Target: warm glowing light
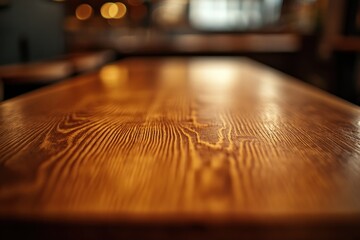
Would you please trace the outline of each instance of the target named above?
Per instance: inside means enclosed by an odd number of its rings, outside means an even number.
[[[152,16],[153,20],[158,23],[157,24],[165,26],[168,25],[174,25],[181,22],[186,11],[186,6],[185,2],[181,1],[180,1],[169,0],[164,3],[160,5],[153,11]]]
[[[110,18],[114,18],[117,14],[118,13],[118,9],[117,5],[113,3],[113,4],[110,5],[108,11],[108,15],[109,13]]]
[[[127,10],[126,6],[122,3],[120,2],[119,2],[115,3],[115,4],[117,8],[117,11],[114,17],[112,18],[119,19],[125,16],[125,15],[127,11]]]
[[[108,3],[103,4],[100,10],[100,12],[103,18],[110,19],[111,17],[109,13],[109,11],[110,7],[114,5],[114,3],[106,2]]]
[[[127,9],[125,5],[123,3],[119,2],[114,3],[112,2],[108,2],[104,4],[103,4],[100,11],[103,18],[110,19],[119,19],[125,16]]]
[[[99,75],[101,80],[106,87],[110,88],[114,88],[118,87],[122,85],[127,81],[128,75],[128,70],[125,68],[121,66],[117,65],[110,65],[103,67],[100,71]]]
[[[92,15],[93,11],[92,7],[88,4],[80,4],[76,9],[75,14],[77,19],[81,20],[85,20],[89,19]]]

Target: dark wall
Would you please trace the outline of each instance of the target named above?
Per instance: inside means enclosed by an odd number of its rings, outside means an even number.
[[[8,6],[0,8],[0,64],[6,64],[15,63],[23,61],[34,61],[53,57],[64,52],[64,36],[62,28],[63,19],[64,15],[63,4],[50,1],[51,0],[10,0]]]

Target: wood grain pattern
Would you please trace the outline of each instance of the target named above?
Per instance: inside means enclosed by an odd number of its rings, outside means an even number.
[[[285,238],[326,238],[330,236],[359,236],[360,214],[360,109],[262,65],[243,58],[173,58],[149,59],[131,59],[104,67],[100,72],[80,77],[0,104],[0,221],[0,226],[14,234],[14,227],[33,225],[36,237],[45,231],[58,237],[70,231],[73,238],[86,231],[91,236],[106,232],[113,236],[145,236],[159,239],[188,237],[221,239],[234,237]],[[48,225],[47,230],[38,226]]]

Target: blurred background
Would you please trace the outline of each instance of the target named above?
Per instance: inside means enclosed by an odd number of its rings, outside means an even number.
[[[334,94],[355,104],[360,104],[360,78],[358,54],[360,50],[360,0],[110,0],[0,0],[0,75],[3,100],[62,80],[66,78],[94,70],[109,62],[132,56],[244,56],[249,57]]]

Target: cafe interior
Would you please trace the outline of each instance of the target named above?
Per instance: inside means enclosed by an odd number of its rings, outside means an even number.
[[[0,0],[0,239],[310,239],[360,239],[360,0]]]
[[[358,54],[360,43],[357,37],[360,29],[359,1],[299,0],[127,0],[110,2],[99,0],[34,0],[30,1],[12,0],[0,0],[0,77],[2,84],[2,101],[41,87],[58,82],[73,76],[95,70],[110,62],[134,56],[149,57],[172,56],[244,56],[253,59],[356,104],[360,102],[360,80],[358,68]],[[49,70],[38,71],[39,65]]]

